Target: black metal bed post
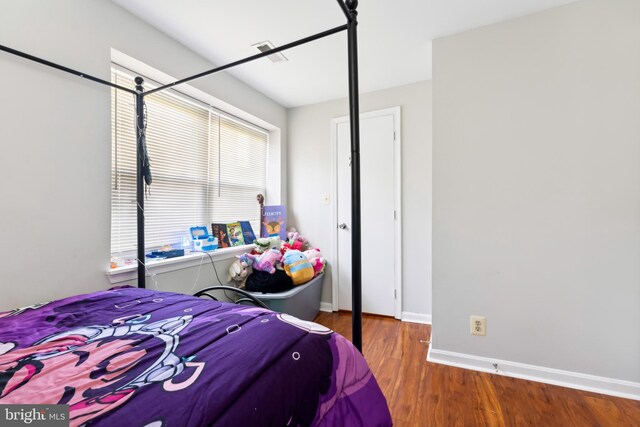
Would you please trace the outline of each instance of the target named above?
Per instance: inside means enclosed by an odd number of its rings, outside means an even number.
[[[145,288],[146,271],[145,264],[145,247],[144,224],[144,178],[143,173],[145,150],[145,133],[144,100],[143,89],[144,79],[141,77],[135,77],[136,88],[136,156],[137,160],[136,165],[136,180],[137,220],[137,244],[138,276],[137,280],[139,288]]]
[[[361,247],[361,205],[360,182],[360,143],[359,120],[359,94],[358,71],[357,36],[357,0],[346,0],[346,4],[349,14],[347,31],[348,35],[348,60],[349,82],[350,123],[351,139],[351,171],[352,201],[351,205],[352,215],[352,328],[352,341],[357,349],[362,353],[362,288]]]

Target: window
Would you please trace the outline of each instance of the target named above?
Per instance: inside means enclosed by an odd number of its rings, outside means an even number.
[[[154,181],[145,198],[145,241],[147,249],[181,242],[191,226],[206,225],[209,229],[212,222],[226,223],[241,220],[250,220],[255,233],[258,229],[260,212],[256,199],[257,193],[265,194],[268,141],[267,132],[218,111],[204,103],[172,90],[155,93],[145,98],[147,113],[147,143]],[[112,138],[111,253],[115,254],[136,250],[136,160],[135,117],[135,96],[113,89],[112,94]],[[134,74],[118,67],[112,67],[112,81],[122,86],[134,88]],[[149,90],[158,85],[145,78],[145,89]]]

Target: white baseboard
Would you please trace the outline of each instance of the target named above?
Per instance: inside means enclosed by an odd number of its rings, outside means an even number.
[[[320,303],[320,311],[325,312],[333,312],[332,305],[332,303],[326,302],[324,302],[324,301]]]
[[[402,316],[401,320],[407,322],[417,323],[424,324],[431,324],[431,315],[427,314],[416,313],[408,312],[402,312]],[[322,301],[320,305],[320,311],[325,312],[333,312],[333,308],[332,303]]]
[[[424,324],[432,324],[432,317],[430,314],[426,314],[407,312],[403,311],[401,320],[407,322],[417,323]]]
[[[598,393],[631,399],[640,400],[640,383],[603,377],[580,373],[549,368],[490,358],[434,349],[430,346],[427,356],[427,361],[457,367],[539,382]]]

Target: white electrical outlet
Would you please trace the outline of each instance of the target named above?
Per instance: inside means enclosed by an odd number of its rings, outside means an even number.
[[[470,332],[472,335],[485,336],[486,334],[486,318],[483,316],[479,316],[472,315],[470,318]]]
[[[323,194],[322,199],[323,204],[325,205],[329,205],[330,203],[330,196],[327,194]]]

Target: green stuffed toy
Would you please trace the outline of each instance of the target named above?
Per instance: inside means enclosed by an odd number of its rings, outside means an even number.
[[[256,239],[253,243],[257,246],[254,250],[256,253],[261,254],[270,249],[275,247],[280,250],[282,243],[280,237],[276,236],[274,237],[262,238]]]

